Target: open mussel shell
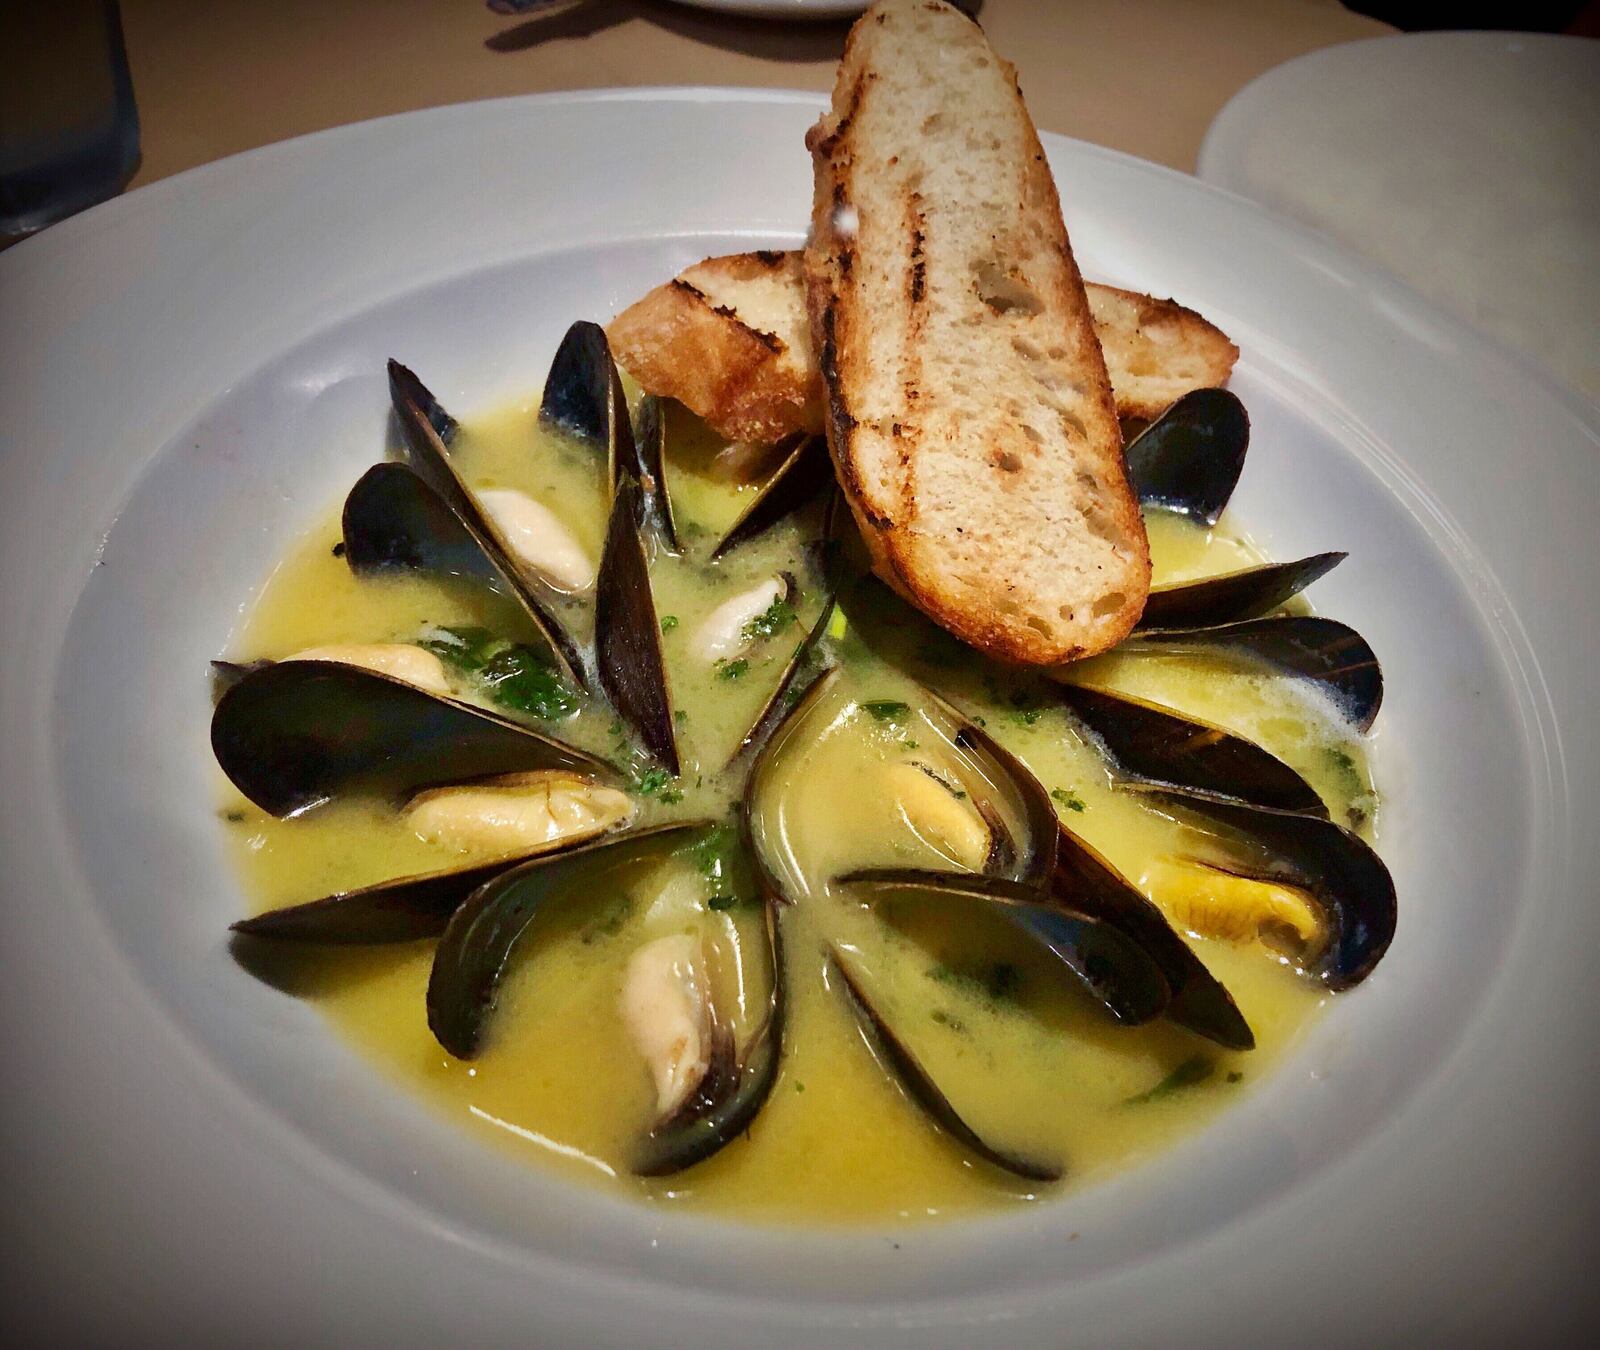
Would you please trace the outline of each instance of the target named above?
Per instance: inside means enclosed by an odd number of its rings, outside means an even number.
[[[953,739],[956,748],[973,759],[988,782],[1009,798],[1022,824],[1021,838],[1011,838],[1007,855],[990,859],[995,865],[1004,862],[1006,872],[1014,880],[1038,890],[1047,884],[1054,865],[1058,816],[1047,790],[1025,765],[999,742],[948,704],[935,699],[961,721]],[[974,796],[974,802],[993,831],[995,820],[991,807]]]
[[[494,572],[504,579],[504,589],[520,604],[551,651],[564,675],[581,690],[589,687],[577,645],[553,612],[545,583],[518,564],[505,540],[455,469],[448,450],[451,437],[440,433],[441,418],[453,434],[455,425],[415,374],[393,359],[388,366],[392,403],[415,470],[475,541]]]
[[[1171,988],[1159,966],[1141,946],[1103,919],[1047,902],[1045,891],[1004,877],[908,868],[861,869],[834,878],[835,883],[875,897],[957,901],[972,904],[1008,923],[1032,944],[1068,970],[1078,984],[1119,1023],[1139,1026],[1159,1016],[1168,1006]]]
[[[710,821],[697,821],[621,832],[530,859],[498,874],[472,892],[450,917],[435,952],[426,998],[428,1023],[440,1045],[458,1059],[471,1059],[480,1052],[494,1007],[500,982],[512,950],[545,903],[594,871],[629,865],[682,845],[690,836],[709,827]]]
[[[648,754],[675,777],[681,771],[659,624],[651,591],[648,561],[640,531],[640,486],[630,477],[618,484],[598,573],[595,596],[595,653],[600,683],[622,720],[632,729]]]
[[[754,494],[749,503],[714,548],[710,556],[713,561],[721,558],[739,545],[760,534],[813,499],[833,478],[833,468],[825,440],[820,437],[803,435],[797,437],[778,465]]]
[[[1362,733],[1370,730],[1382,702],[1383,686],[1381,669],[1375,653],[1358,632],[1339,621],[1319,616],[1278,616],[1207,628],[1136,633],[1116,650],[1123,653],[1171,651],[1232,658],[1312,683],[1322,689]]]
[[[547,375],[538,416],[540,423],[606,450],[608,478],[614,482],[619,471],[633,464],[633,435],[621,382],[603,328],[591,321],[579,320],[570,325],[558,347]],[[619,453],[618,441],[627,442]]]
[[[317,660],[295,660],[260,666],[239,677],[219,698],[210,727],[215,759],[236,787],[254,803],[275,816],[291,815],[347,790],[400,794],[430,785],[522,770],[568,769],[611,780],[616,769],[600,759],[495,714],[353,665]]]
[[[787,1012],[787,971],[783,937],[783,906],[770,891],[762,904],[770,971],[768,1002],[764,1018],[732,1065],[713,1063],[694,1096],[670,1118],[657,1124],[649,1133],[632,1167],[637,1176],[658,1177],[678,1172],[707,1159],[747,1131],[769,1097],[780,1069]]]
[[[1274,612],[1345,559],[1345,552],[1324,552],[1291,562],[1264,564],[1205,579],[1152,589],[1136,629],[1140,630],[1178,629],[1216,626],[1261,617]]]
[[[511,856],[451,870],[411,876],[275,910],[232,924],[231,932],[278,941],[339,946],[395,944],[437,937],[445,928],[451,916],[474,889],[525,860]]]
[[[345,558],[352,571],[362,576],[398,571],[414,571],[436,576],[459,576],[499,590],[511,590],[471,533],[439,495],[408,466],[387,461],[371,467],[353,487],[345,502],[342,521]]]
[[[1148,784],[1170,786],[1274,808],[1328,817],[1328,810],[1317,791],[1292,768],[1255,743],[1219,728],[1146,701],[1086,686],[1061,683],[1056,693],[1073,717],[1102,744],[1119,777],[1135,779]]]
[[[1241,842],[1246,851],[1222,864],[1208,857],[1205,864],[1244,877],[1290,886],[1307,895],[1322,916],[1326,938],[1321,950],[1306,957],[1305,969],[1333,991],[1349,988],[1364,979],[1379,962],[1393,939],[1397,922],[1397,898],[1392,878],[1379,855],[1357,835],[1326,820],[1152,788],[1148,793],[1162,808],[1221,837]]]
[[[961,1116],[907,1044],[895,1032],[836,948],[830,951],[829,970],[849,1002],[866,1045],[879,1064],[914,1104],[940,1129],[966,1151],[1008,1173],[1031,1181],[1050,1182],[1059,1180],[1065,1172],[1061,1165],[1028,1158],[989,1144]]]
[[[1249,441],[1249,419],[1243,404],[1225,389],[1207,388],[1187,392],[1126,446],[1125,454],[1129,478],[1142,504],[1175,510],[1205,525],[1214,525],[1228,502],[1241,473]]]
[[[821,537],[813,543],[815,566],[821,576],[822,606],[818,616],[786,664],[772,693],[730,757],[727,768],[731,768],[747,758],[766,742],[786,716],[832,667],[818,658],[818,653],[837,606],[838,589],[842,578],[842,551],[837,533],[847,512],[843,505],[841,494],[835,492],[825,509]]]
[[[642,494],[642,525],[655,531],[658,538],[674,553],[680,550],[665,472],[665,444],[666,422],[661,401],[656,395],[646,394],[639,400],[632,437],[635,453],[633,461],[622,473],[613,472],[613,491],[619,478],[631,473],[640,483]]]
[[[1094,917],[1116,929],[1142,949],[1158,966],[1172,994],[1164,1012],[1169,1020],[1229,1049],[1243,1051],[1255,1048],[1255,1036],[1230,994],[1168,922],[1163,913],[1090,846],[1062,826],[1051,895],[1068,910]]]

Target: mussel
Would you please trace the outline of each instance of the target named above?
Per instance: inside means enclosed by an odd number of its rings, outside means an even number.
[[[510,544],[458,474],[447,449],[457,426],[411,371],[392,359],[388,366],[392,403],[415,469],[475,541],[508,593],[522,606],[570,682],[585,690],[588,686],[579,649],[541,593],[549,584],[517,561]]]
[[[872,1000],[859,978],[853,974],[841,952],[835,947],[829,957],[830,984],[835,980],[852,1008],[863,1039],[872,1056],[913,1103],[940,1129],[968,1152],[1010,1174],[1032,1181],[1051,1182],[1059,1180],[1065,1171],[1059,1163],[1041,1161],[995,1147],[986,1141],[963,1119],[906,1042],[896,1032]]]
[[[545,903],[582,881],[592,886],[605,872],[633,865],[678,847],[711,824],[705,820],[629,831],[518,864],[479,887],[452,914],[434,955],[427,993],[428,1024],[442,1047],[458,1059],[472,1059],[481,1051],[510,952]]]
[[[1267,616],[1326,574],[1348,556],[1345,552],[1325,552],[1287,563],[1268,563],[1200,580],[1153,588],[1137,626],[1138,630],[1184,629],[1216,626]]]
[[[664,425],[659,400],[647,395],[641,402],[637,430],[630,420],[625,392],[603,328],[582,319],[572,324],[560,343],[547,375],[539,415],[540,423],[593,446],[605,455],[607,480],[613,494],[627,478],[637,483],[640,491],[636,506],[640,528],[651,528],[674,552],[679,548],[664,470]]]
[[[297,813],[346,790],[400,794],[441,783],[523,770],[566,769],[610,782],[617,771],[605,761],[480,708],[431,693],[388,676],[338,662],[292,661],[257,667],[235,681],[218,699],[211,725],[211,742],[218,764],[246,797],[275,816]]]
[[[1397,918],[1396,890],[1388,870],[1375,851],[1355,833],[1315,817],[1159,789],[1143,790],[1161,809],[1211,835],[1221,854],[1197,860],[1236,876],[1288,886],[1305,894],[1321,915],[1322,943],[1303,954],[1302,967],[1332,991],[1344,990],[1364,980],[1382,958],[1394,936]]]
[[[1100,743],[1119,777],[1154,785],[1174,786],[1203,794],[1242,800],[1269,807],[1327,817],[1328,809],[1315,789],[1292,768],[1256,744],[1227,731],[1141,699],[1083,685],[1060,684],[1056,694],[1074,718]]]
[[[1177,511],[1206,526],[1215,524],[1231,496],[1242,469],[1249,441],[1249,418],[1243,405],[1234,395],[1220,388],[1205,388],[1186,393],[1126,446],[1127,473],[1142,504]]]
[[[1121,932],[1156,963],[1171,993],[1164,1012],[1169,1020],[1232,1050],[1249,1050],[1255,1046],[1254,1034],[1230,994],[1150,901],[1093,848],[1062,825],[1050,894],[1065,910],[1091,916]]]
[[[464,852],[531,854],[559,844],[591,838],[631,819],[637,809],[627,793],[577,774],[555,770],[500,775],[428,789],[413,796],[402,811],[402,821],[421,839]]]
[[[836,491],[829,501],[824,515],[821,536],[815,547],[815,568],[821,577],[822,603],[816,619],[792,654],[762,709],[731,755],[726,768],[732,769],[766,742],[789,712],[832,666],[818,655],[835,613],[842,568],[838,531],[847,512]]]
[[[669,1123],[685,1108],[692,1110],[695,1098],[713,1099],[736,1070],[732,1034],[717,1013],[708,949],[702,935],[678,932],[648,942],[630,956],[623,979],[621,1006],[622,1018],[652,1077],[656,1093],[657,1122]]]
[[[407,465],[386,461],[370,468],[349,492],[343,509],[342,534],[346,561],[354,573],[364,576],[395,571],[415,571],[442,577],[460,577],[511,595],[511,587],[470,532],[440,496]]]
[[[1277,616],[1206,628],[1140,632],[1116,649],[1126,654],[1181,652],[1236,660],[1311,683],[1325,692],[1346,717],[1363,733],[1371,728],[1381,704],[1383,689],[1381,668],[1374,652],[1357,631],[1338,621],[1318,616]]]
[[[333,946],[365,946],[412,942],[440,935],[454,912],[476,888],[519,863],[520,858],[496,858],[469,866],[404,877],[278,909],[232,924],[231,931],[253,938]]]
[[[830,672],[814,682],[805,695],[784,711],[750,748],[754,755],[741,795],[739,811],[739,842],[749,859],[759,892],[768,958],[769,984],[765,1010],[758,1026],[735,1057],[731,1068],[709,1069],[699,1089],[681,1107],[653,1128],[633,1168],[641,1176],[661,1176],[682,1170],[708,1158],[747,1130],[769,1097],[781,1066],[788,1011],[788,976],[784,940],[784,913],[793,902],[765,856],[757,836],[756,799],[775,759],[831,686]]]
[[[733,1046],[730,1037],[722,1046],[713,1046],[704,1072],[682,1103],[654,1125],[635,1158],[633,1169],[640,1176],[657,1177],[672,1174],[704,1161],[746,1132],[768,1099],[780,1068],[787,1010],[787,980],[782,905],[770,892],[763,901],[762,914],[769,964],[769,991],[762,1019],[741,1050]]]
[[[640,486],[633,478],[623,478],[616,490],[596,587],[595,652],[600,683],[622,720],[634,731],[647,753],[675,777],[681,772],[659,624],[651,591],[648,560],[640,531]]]
[[[233,924],[232,931],[255,938],[326,945],[375,945],[413,941],[441,934],[450,916],[476,887],[530,858],[576,847],[625,822],[635,813],[631,799],[615,789],[561,770],[500,776],[421,792],[407,805],[403,817],[419,836],[481,855],[463,866],[395,879],[276,910]]]
[[[758,535],[810,501],[833,480],[833,469],[825,439],[801,434],[796,437],[780,462],[752,497],[749,503],[715,546],[711,554],[713,562],[743,543]]]
[[[1054,903],[1045,891],[1004,877],[908,868],[872,868],[843,873],[832,880],[871,900],[958,903],[1010,925],[1034,948],[1066,971],[1118,1024],[1141,1025],[1160,1015],[1168,1005],[1171,990],[1160,967],[1140,945],[1101,918]]]
[[[286,661],[321,661],[348,665],[383,675],[443,697],[454,695],[443,662],[435,653],[413,643],[346,643],[321,645],[300,650],[282,659]]]
[[[707,664],[733,659],[763,636],[759,630],[763,617],[784,605],[791,611],[800,599],[798,583],[792,574],[784,572],[758,582],[721,603],[700,623],[691,639],[691,648],[696,658]],[[793,613],[785,612],[785,622],[793,623]]]

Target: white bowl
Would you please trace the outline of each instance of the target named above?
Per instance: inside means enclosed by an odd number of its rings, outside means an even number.
[[[1191,303],[1230,331],[1245,353],[1234,381],[1256,428],[1234,514],[1277,557],[1350,549],[1315,598],[1372,640],[1388,676],[1379,745],[1388,802],[1381,844],[1401,894],[1399,936],[1380,970],[1336,1005],[1282,1069],[1199,1136],[1119,1178],[1016,1213],[880,1230],[762,1229],[614,1200],[518,1164],[432,1113],[335,1038],[314,1010],[251,979],[228,957],[224,930],[242,907],[214,816],[207,670],[290,537],[337,499],[383,446],[386,356],[399,356],[465,413],[536,391],[558,336],[574,317],[602,317],[706,253],[797,242],[808,209],[811,96],[699,90],[527,98],[447,108],[327,132],[198,169],[84,214],[0,256],[0,577],[0,738],[8,787],[0,827],[5,913],[0,989],[8,1019],[8,1208],[29,1239],[12,1245],[13,1313],[59,1342],[261,1339],[308,1344],[855,1345],[1248,1344],[1292,1324],[1299,1342],[1348,1345],[1424,1325],[1440,1340],[1556,1328],[1588,1295],[1580,1186],[1594,1176],[1581,1100],[1595,1005],[1597,726],[1584,710],[1600,657],[1587,613],[1598,575],[1591,514],[1600,492],[1600,434],[1593,411],[1330,246],[1194,180],[1086,145],[1045,137],[1084,272]]]

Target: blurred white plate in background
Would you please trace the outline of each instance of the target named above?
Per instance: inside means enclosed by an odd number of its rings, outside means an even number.
[[[1199,155],[1199,176],[1325,231],[1484,330],[1524,352],[1593,400],[1600,396],[1600,41],[1546,35],[1488,32],[1441,32],[1378,38],[1325,48],[1274,68],[1237,93],[1212,124]]]

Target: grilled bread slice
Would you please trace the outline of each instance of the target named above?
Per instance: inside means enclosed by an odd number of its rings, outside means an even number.
[[[826,392],[826,430],[835,468],[880,575],[956,636],[1000,659],[1047,667],[1105,650],[1121,640],[1137,622],[1149,590],[1150,556],[1136,497],[1127,479],[1116,407],[1052,178],[1011,68],[994,54],[977,25],[943,0],[880,0],[851,29],[829,111],[807,136],[816,175],[812,233],[805,252],[809,315]]]
[[[772,443],[797,432],[822,433],[824,395],[808,328],[801,253],[764,251],[704,259],[649,293],[613,319],[607,330],[614,356],[648,392],[681,401],[729,441]],[[1084,285],[1125,433],[1152,420],[1186,392],[1225,384],[1240,353],[1223,331],[1176,302],[1090,282]]]

